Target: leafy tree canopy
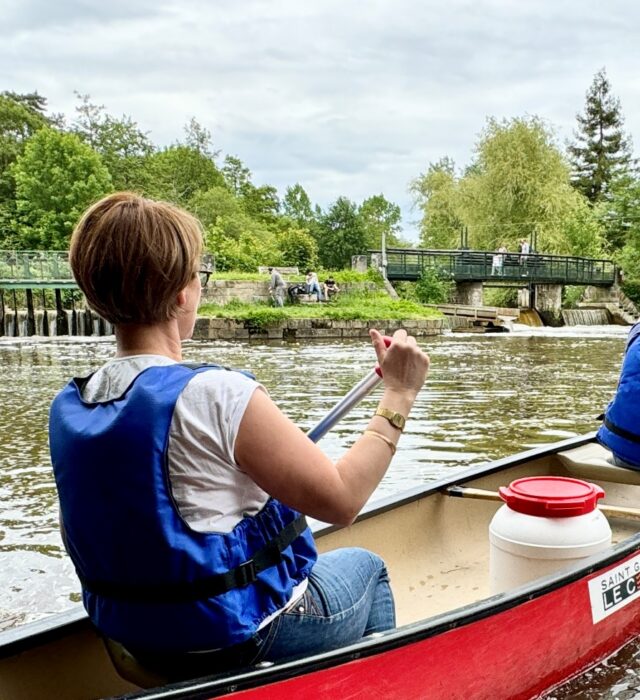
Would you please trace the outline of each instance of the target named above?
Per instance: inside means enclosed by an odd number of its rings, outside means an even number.
[[[339,197],[336,201],[320,219],[318,227],[318,237],[319,257],[321,265],[327,269],[338,269],[350,266],[352,255],[362,254],[367,248],[367,237],[363,222],[359,215],[357,205],[346,197]]]
[[[423,215],[420,227],[420,245],[425,248],[432,249],[455,249],[459,243],[462,220],[457,210],[460,204],[459,184],[455,174],[455,164],[450,158],[446,157],[434,163],[430,164],[427,172],[421,175],[411,183],[410,190],[414,195],[415,200]]]
[[[153,153],[153,147],[146,133],[142,132],[135,121],[124,114],[120,119],[106,113],[104,106],[93,104],[90,100],[90,96],[76,93],[80,103],[76,108],[76,118],[70,129],[101,156],[112,177],[114,188],[119,190],[140,189],[144,180],[145,159]]]
[[[364,200],[358,212],[363,224],[368,248],[381,248],[383,234],[385,238],[385,246],[390,247],[400,245],[399,231],[400,232],[401,211],[399,206],[387,200],[383,195],[379,194]]]
[[[22,248],[66,249],[73,228],[84,210],[92,203],[112,189],[111,178],[99,155],[73,134],[63,133],[51,128],[43,128],[27,141],[23,154],[18,157],[12,169],[16,184],[16,204]]]
[[[510,250],[517,250],[519,241],[524,238],[533,242],[539,252],[563,254],[585,254],[586,249],[598,254],[602,252],[602,232],[597,215],[586,207],[584,198],[571,186],[569,169],[547,126],[537,116],[499,121],[490,118],[476,145],[474,161],[462,177],[456,178],[452,163],[447,160],[434,164],[414,184],[413,189],[423,213],[421,227],[422,243],[430,247],[437,243],[455,248],[461,225],[468,228],[470,247],[493,251],[503,244]],[[583,234],[578,235],[577,221]]]
[[[298,182],[296,184],[287,188],[282,203],[282,209],[284,214],[288,217],[304,227],[309,227],[310,223],[315,219],[310,198],[304,188]]]

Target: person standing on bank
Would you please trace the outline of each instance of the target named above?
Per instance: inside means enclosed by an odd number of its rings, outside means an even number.
[[[286,287],[286,285],[282,276],[277,269],[269,266],[268,270],[271,275],[269,285],[269,289],[273,297],[275,305],[279,307],[283,307]]]
[[[181,343],[192,336],[200,296],[199,263],[202,250],[201,227],[192,216],[174,206],[118,192],[99,201],[84,214],[71,238],[70,261],[74,276],[92,308],[115,326],[116,356],[85,379],[74,379],[56,396],[50,411],[50,449],[60,503],[62,536],[82,584],[84,606],[99,632],[123,645],[141,664],[174,680],[335,649],[396,625],[393,598],[384,562],[374,553],[359,548],[339,549],[319,556],[303,515],[346,526],[353,521],[386,472],[410,410],[426,378],[430,359],[404,330],[397,330],[388,349],[379,331],[371,330],[371,340],[383,374],[384,390],[379,406],[364,432],[335,464],[279,410],[263,387],[249,374],[213,365],[183,365]]]

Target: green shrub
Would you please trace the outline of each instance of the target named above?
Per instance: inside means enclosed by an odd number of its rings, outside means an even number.
[[[568,285],[563,287],[562,307],[569,309],[576,308],[584,293],[585,287],[583,286],[576,286]]]
[[[485,288],[483,292],[483,299],[484,305],[507,308],[518,308],[518,290],[514,287],[497,287],[495,288]]]
[[[629,281],[625,281],[622,285],[622,290],[627,297],[636,305],[640,305],[640,281],[636,280],[631,280]]]
[[[415,285],[415,292],[419,301],[425,304],[437,304],[446,303],[450,300],[454,283],[450,279],[443,276],[434,268],[428,268],[423,271],[421,276]]]

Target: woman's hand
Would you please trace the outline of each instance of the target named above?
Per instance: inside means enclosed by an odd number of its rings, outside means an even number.
[[[382,373],[385,389],[415,397],[425,382],[430,362],[428,355],[418,347],[415,337],[409,336],[404,329],[397,330],[393,336],[393,341],[387,349],[383,337],[377,330],[371,328],[370,335]]]

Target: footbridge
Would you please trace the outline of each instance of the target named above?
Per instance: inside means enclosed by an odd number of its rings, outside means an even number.
[[[521,283],[610,286],[616,281],[616,265],[610,260],[571,256],[507,253],[500,255],[499,265],[494,264],[495,252],[468,250],[437,250],[392,248],[386,250],[386,271],[388,280],[418,280],[426,269],[432,269],[441,276],[457,282],[480,282]],[[370,263],[380,266],[384,260],[381,250],[369,251]]]
[[[615,264],[611,260],[572,256],[564,256],[533,253],[524,255],[509,252],[498,255],[494,252],[461,249],[457,250],[439,250],[388,248],[384,251],[372,250],[368,252],[369,265],[385,270],[387,279],[391,281],[414,281],[420,278],[425,271],[432,270],[440,277],[456,283],[456,303],[473,306],[483,306],[483,286],[514,286],[519,288],[520,306],[526,308],[535,308],[549,325],[561,324],[562,289],[566,285],[575,285],[595,287],[612,287],[616,282],[618,274]]]

